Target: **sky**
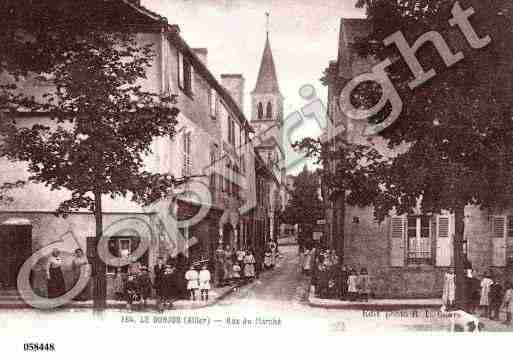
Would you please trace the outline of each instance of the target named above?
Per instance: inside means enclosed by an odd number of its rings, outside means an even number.
[[[142,0],[142,5],[166,17],[169,23],[179,25],[182,36],[192,48],[203,47],[208,49],[208,67],[218,79],[222,73],[241,73],[245,79],[245,96],[244,113],[250,119],[250,93],[255,85],[266,36],[266,12],[270,12],[270,41],[276,67],[280,89],[284,97],[284,116],[299,110],[307,103],[299,95],[299,89],[306,84],[313,85],[320,99],[325,103],[327,96],[327,88],[322,85],[319,80],[330,61],[336,60],[340,20],[343,17],[363,17],[363,11],[354,7],[356,0]],[[318,136],[322,132],[314,120],[294,132],[293,141],[305,136]]]

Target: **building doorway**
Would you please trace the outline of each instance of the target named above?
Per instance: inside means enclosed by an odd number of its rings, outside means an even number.
[[[1,224],[0,227],[0,289],[16,289],[18,272],[23,264],[32,254],[32,226],[25,224],[21,225]]]

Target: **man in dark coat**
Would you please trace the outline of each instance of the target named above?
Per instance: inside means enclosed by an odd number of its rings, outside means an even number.
[[[183,253],[179,253],[176,258],[175,270],[176,282],[175,282],[177,293],[177,297],[180,299],[188,299],[187,284],[185,278],[185,274],[188,269],[187,259]]]
[[[497,277],[494,278],[494,282],[491,286],[489,295],[490,303],[490,318],[493,320],[500,320],[499,315],[500,317],[500,308],[502,304],[503,296],[503,288],[499,281]]]
[[[348,282],[349,272],[346,266],[342,265],[338,268],[340,268],[338,278],[339,297],[342,301],[347,299],[348,286]]]

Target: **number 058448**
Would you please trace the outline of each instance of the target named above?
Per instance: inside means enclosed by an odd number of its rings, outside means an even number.
[[[53,343],[25,343],[24,346],[24,351],[42,351],[51,352],[55,351],[55,344]]]

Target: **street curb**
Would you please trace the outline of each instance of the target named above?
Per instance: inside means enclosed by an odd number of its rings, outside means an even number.
[[[32,306],[24,302],[8,303],[4,303],[0,302],[0,310],[19,309],[29,309],[45,311],[54,311],[62,309],[94,309],[90,303],[85,304],[78,302],[73,302],[54,309],[46,310],[32,307]],[[176,305],[167,310],[193,310],[208,307],[217,303],[232,293],[233,293],[236,288],[240,288],[243,284],[237,284],[231,286],[217,297],[206,303],[194,302],[196,304],[182,305]],[[126,303],[120,303],[115,303],[107,304],[106,309],[126,309]],[[154,303],[147,305],[146,309],[154,307]],[[140,305],[134,305],[137,307]]]
[[[330,304],[326,303],[314,303],[315,298],[309,287],[308,292],[309,292],[307,300],[308,305],[315,308],[334,309],[362,310],[385,311],[392,311],[414,309],[440,309],[441,304],[429,303],[420,304],[406,303],[382,303],[362,302],[340,303],[334,303]]]

